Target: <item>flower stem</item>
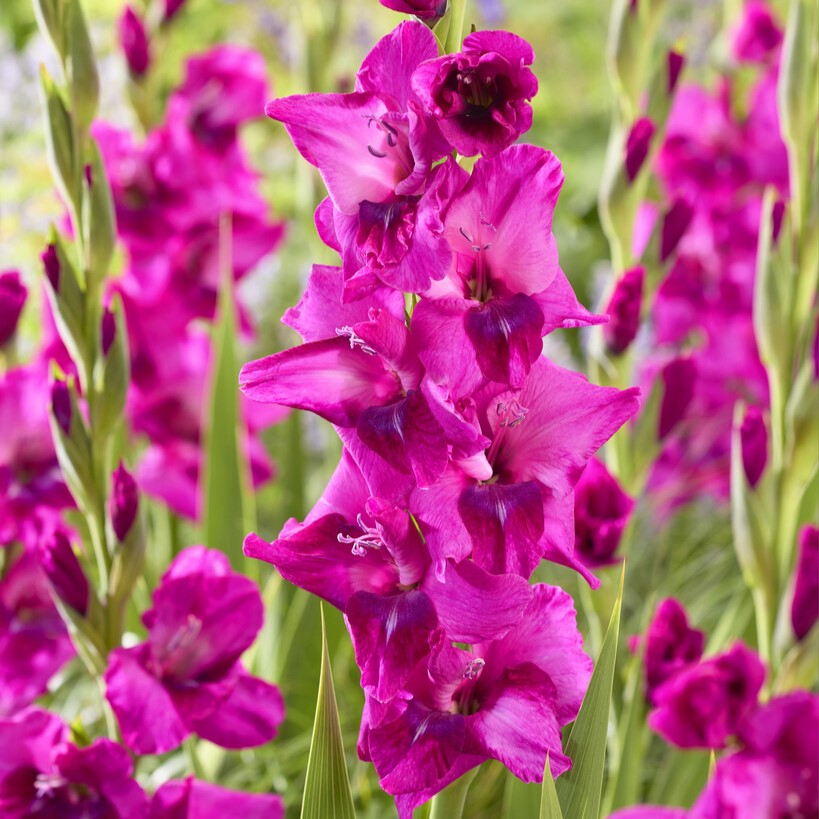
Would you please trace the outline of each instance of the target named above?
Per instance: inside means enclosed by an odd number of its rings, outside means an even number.
[[[429,819],[458,819],[462,818],[468,790],[480,768],[476,767],[462,776],[435,796],[432,801]]]

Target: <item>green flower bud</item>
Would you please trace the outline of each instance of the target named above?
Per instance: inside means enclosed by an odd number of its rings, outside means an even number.
[[[105,277],[113,255],[116,238],[116,232],[113,197],[99,149],[92,139],[89,150],[90,160],[84,171],[83,221],[86,232],[86,245],[89,250],[89,289],[92,293]]]
[[[52,402],[50,415],[52,434],[61,471],[68,487],[81,510],[86,511],[90,509],[95,496],[90,441],[86,425],[78,406],[76,390],[73,380],[67,381],[57,378],[52,385]]]
[[[73,112],[79,128],[86,132],[97,113],[99,102],[99,77],[95,58],[80,0],[65,0],[67,5],[65,18],[68,35],[68,50],[65,66],[70,87]]]
[[[64,4],[63,0],[34,0],[34,10],[38,25],[43,35],[49,39],[60,58],[64,60],[66,51],[65,32],[63,22]]]
[[[66,203],[70,203],[76,208],[78,201],[78,193],[76,183],[76,166],[77,156],[72,119],[61,93],[45,68],[41,65],[41,89],[43,94],[47,145],[47,154],[51,172],[60,193]]]
[[[87,359],[87,347],[85,337],[85,297],[75,267],[71,262],[63,241],[52,227],[49,244],[41,256],[44,266],[47,283],[46,289],[58,331],[72,358],[80,369],[82,383],[88,383],[84,377],[84,363]]]
[[[130,374],[127,334],[121,302],[117,297],[110,308],[104,307],[100,331],[100,354],[97,358],[94,371],[94,389],[98,399],[94,403],[95,414],[92,420],[95,435],[104,440],[115,428],[121,419],[125,405]]]

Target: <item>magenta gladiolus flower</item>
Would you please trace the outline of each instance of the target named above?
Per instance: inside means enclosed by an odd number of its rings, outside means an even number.
[[[743,6],[743,12],[739,24],[733,33],[732,50],[736,59],[743,62],[762,63],[775,59],[783,39],[783,33],[766,4],[757,0],[746,0]]]
[[[381,4],[387,8],[401,13],[414,15],[423,20],[435,20],[443,16],[446,12],[448,0],[380,0]]]
[[[143,21],[130,6],[126,6],[119,21],[119,30],[120,42],[124,52],[130,73],[136,77],[140,77],[146,73],[150,64],[150,47],[147,33]]]
[[[757,709],[744,725],[739,737],[741,750],[718,761],[715,773],[704,793],[691,810],[690,819],[709,819],[726,816],[754,819],[767,819],[771,817],[808,818],[819,815],[819,750],[815,739],[819,736],[819,697],[812,693],[797,691],[771,700]]]
[[[419,64],[438,55],[435,37],[426,26],[416,21],[406,21],[381,40],[366,57],[357,76],[354,94],[313,94],[276,99],[267,104],[266,115],[284,123],[298,152],[319,170],[327,188],[333,207],[320,206],[317,216],[322,238],[343,256],[345,278],[351,288],[363,288],[354,299],[366,293],[377,279],[404,291],[419,292],[428,288],[431,279],[441,279],[450,265],[451,253],[442,235],[438,202],[439,188],[446,186],[445,168],[432,172],[433,163],[449,151],[435,124],[424,119],[419,100],[409,81]]]
[[[429,636],[440,624],[454,641],[479,642],[503,636],[520,619],[531,598],[530,587],[520,576],[492,576],[470,561],[448,563],[440,579],[432,570],[432,560],[407,511],[371,496],[363,476],[351,457],[344,451],[340,465],[315,509],[302,525],[290,520],[277,540],[270,544],[251,534],[245,542],[245,554],[271,562],[286,579],[323,598],[344,612],[353,640],[365,690],[383,702],[398,693],[416,662],[427,653]]]
[[[244,819],[283,819],[284,810],[281,798],[277,795],[237,792],[189,777],[184,780],[173,780],[162,785],[152,798],[146,819],[223,819],[228,816],[240,816]]]
[[[473,645],[469,651],[454,647],[442,633],[434,633],[430,639],[428,655],[420,661],[408,684],[408,698],[382,705],[369,697],[366,703],[358,754],[374,763],[384,789],[395,796],[400,819],[409,819],[413,809],[470,769],[490,758],[501,760],[516,776],[528,782],[541,781],[547,753],[553,774],[560,774],[571,765],[561,748],[560,728],[575,718],[593,667],[582,649],[582,638],[577,630],[571,598],[559,588],[539,584],[534,587],[534,596],[519,624],[500,640]]]
[[[49,679],[73,657],[75,653],[64,624],[52,600],[48,581],[34,550],[27,550],[12,565],[0,582],[0,716],[12,714],[31,704],[34,699],[45,692]]]
[[[33,817],[51,817],[63,819],[86,819],[91,816],[109,819],[144,819],[148,803],[142,788],[133,780],[133,764],[126,750],[109,739],[97,739],[87,747],[79,748],[68,742],[68,729],[57,716],[39,709],[30,709],[11,719],[0,720],[0,813],[7,819],[29,819]]]
[[[176,747],[192,732],[225,748],[240,748],[260,745],[272,739],[285,711],[279,689],[245,672],[238,659],[254,640],[263,622],[263,605],[256,585],[243,576],[232,572],[224,554],[201,547],[189,547],[174,560],[153,596],[154,607],[142,616],[149,635],[147,641],[135,647],[114,649],[105,673],[106,695],[118,720],[125,742],[137,753],[163,753]]]
[[[19,318],[25,303],[28,291],[21,281],[19,271],[8,270],[0,273],[0,349],[12,338],[16,330]]]
[[[730,738],[737,735],[746,719],[754,709],[765,678],[765,669],[757,654],[738,642],[727,652],[678,671],[654,691],[653,701],[656,707],[649,716],[648,725],[669,742],[681,748],[724,748]]]
[[[819,619],[819,527],[808,525],[802,528],[799,537],[799,550],[795,576],[794,594],[791,611],[791,620],[795,634],[798,640],[804,639]]]
[[[579,304],[558,263],[557,247],[552,230],[552,216],[563,180],[560,164],[551,152],[529,145],[515,145],[490,159],[479,159],[470,177],[459,170],[457,187],[444,216],[445,235],[454,254],[452,265],[445,278],[432,284],[413,313],[413,331],[419,333],[420,357],[435,383],[448,384],[450,396],[456,400],[469,394],[488,379],[519,388],[542,349],[541,337],[558,327],[574,327],[602,322],[605,318],[593,315]],[[459,167],[451,161],[453,172]]]
[[[609,322],[603,327],[603,335],[609,349],[616,354],[622,354],[631,344],[639,331],[645,269],[640,265],[624,272],[617,282],[616,286],[605,312],[609,314]]]
[[[634,501],[626,495],[601,461],[592,457],[575,487],[575,554],[590,568],[616,563],[618,559],[615,553],[634,506]]]
[[[646,632],[644,655],[646,700],[653,705],[655,701],[655,691],[665,682],[679,672],[698,662],[702,656],[704,645],[704,632],[690,628],[685,610],[679,601],[669,598],[662,601],[658,606],[653,619]],[[637,651],[639,638],[632,638],[630,645],[632,651]]]
[[[426,110],[438,123],[444,136],[456,151],[467,156],[478,155],[493,156],[507,147],[532,126],[532,109],[529,102],[538,91],[537,79],[529,67],[534,60],[534,51],[524,39],[505,31],[480,31],[469,34],[464,40],[461,52],[426,61],[413,73],[412,86]]]
[[[173,93],[170,102],[171,118],[176,116],[185,121],[191,132],[201,144],[218,152],[223,152],[235,146],[238,126],[245,122],[262,116],[267,95],[267,74],[264,58],[257,51],[230,45],[221,45],[201,55],[192,57],[186,62],[184,83]]]
[[[73,505],[71,496],[64,484],[55,453],[48,417],[50,394],[46,369],[41,363],[10,370],[0,377],[0,429],[4,430],[0,438],[0,546],[26,539],[26,531],[34,520],[38,509],[60,509]]]

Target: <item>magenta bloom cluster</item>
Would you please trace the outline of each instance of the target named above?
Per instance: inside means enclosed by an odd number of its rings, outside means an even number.
[[[90,745],[80,746],[71,741],[69,728],[55,715],[38,708],[29,708],[10,718],[0,720],[0,810],[6,819],[27,819],[35,816],[50,819],[85,819],[92,817],[111,819],[220,819],[230,813],[252,819],[279,819],[284,815],[281,800],[276,796],[233,792],[192,778],[169,781],[149,797],[133,777],[133,761],[124,747],[108,739],[96,739]]]
[[[143,490],[167,503],[176,513],[195,520],[200,515],[199,479],[202,461],[203,417],[213,352],[206,324],[214,320],[224,264],[239,282],[281,242],[284,225],[270,220],[267,205],[258,192],[258,181],[239,142],[238,128],[261,111],[267,92],[264,61],[258,53],[233,46],[220,46],[187,62],[184,82],[170,97],[165,122],[150,132],[143,144],[137,144],[130,133],[97,122],[93,132],[102,149],[115,200],[118,233],[127,255],[126,273],[113,285],[123,300],[128,327],[132,380],[126,412],[133,429],[150,441],[136,475]],[[279,419],[282,413],[256,407],[245,412],[247,431],[244,442],[256,486],[272,478],[274,468],[255,433]],[[240,297],[236,299],[244,335],[252,333],[252,321]]]
[[[303,345],[247,364],[240,375],[243,392],[252,399],[311,411],[333,424],[344,445],[341,461],[325,492],[302,523],[291,519],[272,544],[251,533],[244,552],[273,564],[284,577],[343,611],[361,673],[366,700],[357,751],[374,764],[384,790],[394,795],[402,817],[468,770],[493,757],[525,781],[540,781],[547,755],[555,775],[571,765],[561,748],[560,729],[576,716],[592,669],[575,622],[572,600],[561,588],[527,582],[542,558],[574,568],[593,585],[598,584],[574,549],[574,490],[593,453],[638,409],[637,391],[598,387],[542,356],[542,338],[554,329],[604,322],[580,305],[560,267],[551,223],[564,175],[556,157],[536,146],[512,143],[531,125],[530,97],[536,92],[530,45],[506,31],[468,35],[461,53],[440,57],[433,33],[418,21],[407,21],[383,38],[364,60],[353,93],[286,97],[268,103],[267,114],[285,125],[299,153],[318,169],[330,193],[315,212],[319,235],[340,257],[339,267],[314,265],[304,296],[282,319],[303,336]],[[470,175],[457,159],[479,154]]]
[[[757,351],[752,311],[763,190],[770,186],[785,200],[789,189],[787,154],[780,133],[776,93],[782,35],[770,12],[758,2],[747,3],[733,42],[733,60],[754,80],[749,90],[725,76],[714,91],[690,84],[677,92],[655,168],[666,198],[662,205],[644,204],[638,216],[634,253],[641,253],[654,222],[662,220],[661,260],[671,266],[652,303],[651,314],[655,349],[643,366],[643,380],[663,379],[665,398],[658,431],[663,448],[650,480],[650,488],[665,502],[675,505],[704,494],[726,501],[729,490],[730,436],[734,404],[742,399],[754,414],[747,434],[754,440],[746,450],[746,472],[753,485],[764,471],[767,443],[762,415],[769,403],[767,376]],[[782,213],[780,204],[774,211],[774,241]]]
[[[609,819],[714,819],[718,817],[809,817],[819,815],[819,760],[815,740],[819,727],[819,696],[805,691],[796,691],[761,702],[760,695],[767,671],[757,654],[739,641],[721,654],[702,660],[704,633],[689,626],[685,611],[679,602],[670,598],[660,604],[645,637],[644,653],[647,697],[654,708],[649,715],[649,726],[677,748],[707,748],[727,751],[718,760],[709,783],[691,810],[643,806],[616,812]]]

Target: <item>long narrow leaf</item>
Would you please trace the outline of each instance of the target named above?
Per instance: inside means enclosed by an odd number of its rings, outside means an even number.
[[[230,218],[224,217],[220,226],[220,291],[217,323],[214,334],[214,361],[211,379],[205,455],[204,484],[204,541],[208,547],[218,549],[227,554],[234,569],[246,570],[256,563],[243,559],[242,546],[245,535],[254,528],[248,465],[245,461],[240,447],[239,424],[238,364],[235,349],[236,321],[233,286]]]
[[[524,783],[507,770],[504,794],[503,817],[520,817],[520,819],[534,819],[538,814],[541,797],[541,786],[536,783]]]
[[[321,611],[322,635],[322,661],[316,710],[307,768],[301,819],[354,819],[355,815],[344,750],[327,644],[323,605]]]
[[[554,780],[551,771],[548,755],[547,755],[541,792],[540,811],[539,815],[540,819],[563,819],[563,815],[558,798]]]
[[[605,762],[606,742],[611,698],[619,636],[620,617],[625,571],[623,567],[617,596],[602,647],[586,694],[568,740],[566,750],[573,763],[572,769],[557,780],[557,791],[564,814],[572,819],[598,819]]]

